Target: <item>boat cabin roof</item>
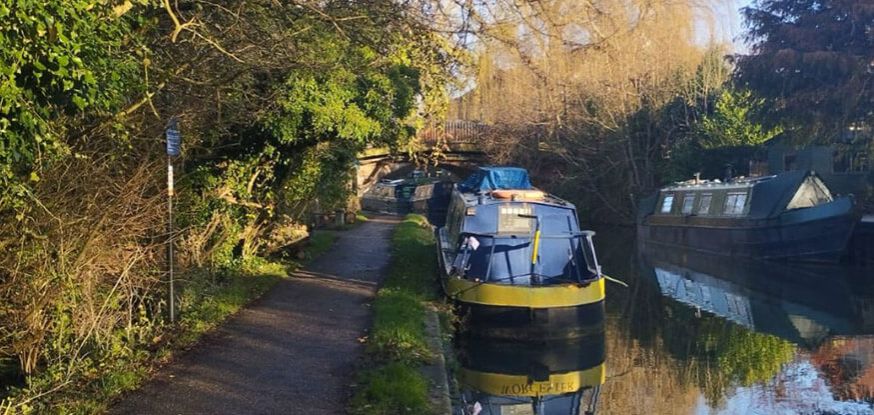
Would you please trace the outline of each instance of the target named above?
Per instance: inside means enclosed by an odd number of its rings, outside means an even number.
[[[736,180],[728,182],[691,180],[687,182],[681,182],[661,189],[655,214],[673,214],[686,215],[692,213],[699,215],[722,216],[740,215],[755,218],[771,217],[785,210],[812,206],[833,200],[831,192],[814,171],[791,171],[776,175],[754,178]],[[701,202],[706,200],[706,205]]]
[[[572,204],[556,196],[543,192],[541,197],[535,199],[520,197],[519,200],[495,197],[491,192],[505,190],[538,191],[531,183],[527,172],[524,168],[501,166],[491,166],[479,168],[462,182],[456,186],[465,205],[487,205],[511,202],[519,202],[534,203],[569,208],[575,208]]]

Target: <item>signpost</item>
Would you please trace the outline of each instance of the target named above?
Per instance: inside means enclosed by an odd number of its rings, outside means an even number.
[[[169,237],[167,258],[168,262],[169,288],[169,315],[171,323],[175,322],[176,313],[175,306],[174,267],[174,238],[173,213],[174,181],[173,158],[180,154],[181,146],[181,135],[179,131],[177,117],[172,117],[169,122],[165,132],[166,140],[167,164],[167,181],[168,203],[168,233]]]

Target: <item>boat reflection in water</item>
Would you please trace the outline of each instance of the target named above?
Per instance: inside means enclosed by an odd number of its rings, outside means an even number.
[[[602,329],[599,333],[560,342],[519,342],[488,340],[480,338],[467,337],[457,340],[457,355],[460,366],[457,372],[457,379],[460,392],[460,401],[453,413],[463,415],[547,415],[563,415],[594,414],[600,393],[600,389],[605,380],[605,337]]]
[[[722,257],[692,252],[649,248],[642,251],[642,265],[655,279],[663,295],[707,313],[712,314],[754,331],[782,338],[798,346],[794,359],[784,365],[771,382],[780,386],[777,400],[791,400],[792,408],[803,408],[810,404],[827,413],[841,413],[863,409],[861,413],[869,413],[874,397],[874,283],[863,270],[832,265],[799,265]],[[810,385],[823,385],[818,396],[811,392]],[[739,396],[738,401],[750,398]]]

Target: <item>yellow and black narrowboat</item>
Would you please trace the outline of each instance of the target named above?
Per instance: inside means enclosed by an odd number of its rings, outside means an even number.
[[[445,226],[438,229],[438,254],[443,274],[442,283],[447,296],[456,301],[458,310],[463,318],[462,327],[488,337],[507,338],[567,338],[588,334],[585,328],[602,323],[604,312],[605,286],[592,241],[595,232],[580,230],[576,210],[573,204],[533,188],[525,169],[510,167],[482,167],[454,188],[452,193]]]
[[[556,342],[537,343],[466,338],[460,340],[457,349],[457,360],[459,364],[456,375],[459,392],[460,414],[467,415],[530,414],[535,415],[561,414],[566,415],[594,414],[597,408],[601,387],[606,380],[604,327],[600,331],[584,337]]]

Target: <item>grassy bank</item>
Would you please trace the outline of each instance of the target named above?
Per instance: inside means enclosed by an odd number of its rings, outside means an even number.
[[[433,233],[426,219],[419,215],[408,215],[396,229],[392,239],[392,258],[388,274],[373,303],[373,327],[367,342],[366,361],[358,377],[358,386],[350,405],[350,413],[362,415],[401,414],[410,413],[420,414],[430,412],[428,401],[428,381],[419,371],[421,365],[429,363],[434,356],[428,346],[425,324],[427,303],[438,298],[437,268]]]
[[[333,232],[319,232],[314,234],[304,251],[306,259],[300,262],[272,262],[259,257],[248,258],[221,270],[194,269],[186,271],[179,276],[180,293],[178,298],[179,318],[177,324],[153,328],[154,336],[136,346],[121,346],[118,354],[112,359],[103,361],[91,368],[48,368],[43,375],[28,378],[24,386],[10,389],[8,396],[0,404],[0,414],[40,414],[44,413],[73,414],[89,414],[103,412],[113,400],[123,393],[137,388],[147,381],[154,370],[171,359],[178,352],[194,346],[201,338],[249,303],[262,295],[293,270],[328,250],[336,238]],[[60,370],[70,370],[82,374],[59,383]]]

